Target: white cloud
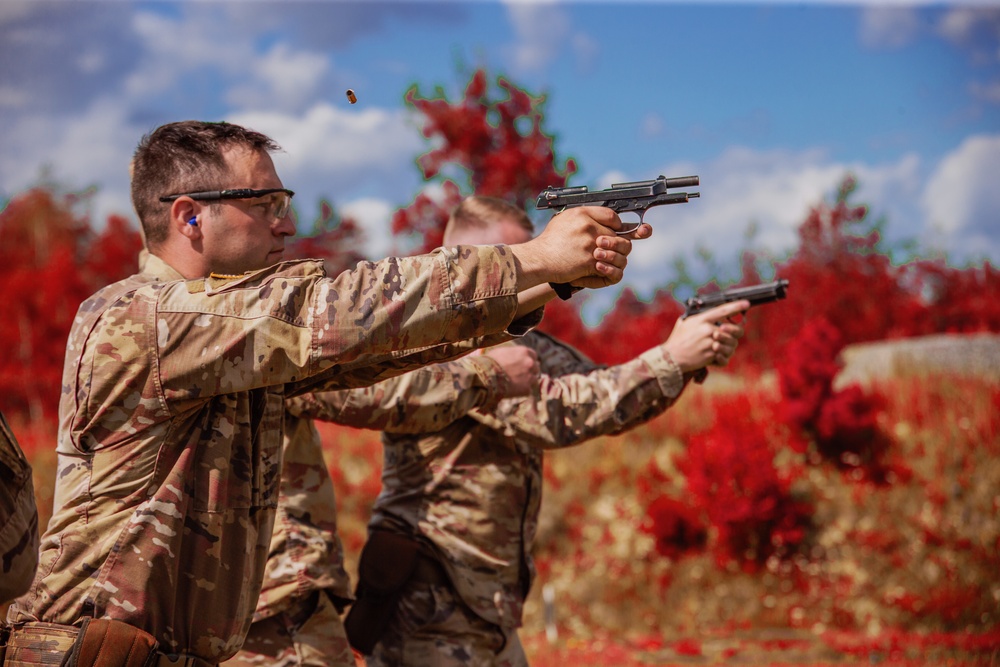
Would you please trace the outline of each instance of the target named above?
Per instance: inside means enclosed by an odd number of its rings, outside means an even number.
[[[899,48],[908,44],[916,37],[920,29],[920,21],[917,9],[911,6],[890,6],[877,5],[864,7],[861,14],[860,31],[860,38],[863,45],[870,48]]]
[[[515,67],[522,71],[534,71],[542,69],[555,59],[561,47],[569,38],[570,29],[569,20],[564,8],[553,2],[523,3],[509,1],[506,5],[508,16],[517,39],[516,43],[508,47]]]
[[[25,109],[29,107],[32,99],[28,92],[22,89],[17,87],[0,84],[0,109]]]
[[[890,233],[900,238],[913,238],[923,232],[914,202],[922,191],[921,164],[915,154],[905,155],[894,162],[882,164],[843,163],[832,160],[821,150],[792,151],[780,150],[759,151],[746,148],[730,148],[710,162],[696,167],[689,164],[667,164],[658,172],[670,177],[699,174],[702,185],[685,190],[701,192],[701,197],[688,203],[654,208],[644,217],[654,228],[654,237],[634,247],[625,281],[645,294],[677,277],[669,264],[675,257],[682,257],[697,269],[696,248],[709,249],[720,268],[720,278],[729,279],[739,277],[738,253],[748,246],[747,232],[752,224],[757,229],[751,244],[756,248],[765,248],[778,260],[796,248],[798,228],[812,207],[831,198],[842,179],[849,173],[857,176],[860,187],[853,201],[877,205],[872,215],[886,215]],[[615,174],[599,178],[600,186],[652,177],[660,174]]]
[[[573,36],[571,41],[573,52],[576,57],[577,65],[579,70],[584,73],[590,73],[596,67],[600,54],[600,42],[595,38],[583,32],[577,32]]]
[[[374,198],[362,198],[347,202],[340,209],[343,216],[348,216],[354,218],[364,231],[365,242],[364,253],[369,258],[377,259],[389,256],[393,250],[391,227],[391,218],[398,206],[382,199]]]
[[[35,9],[30,2],[4,2],[0,4],[0,27],[7,23],[11,23],[28,15]]]
[[[95,184],[100,188],[92,201],[92,212],[95,225],[101,227],[108,214],[116,213],[134,220],[129,195],[128,164],[135,146],[146,128],[140,128],[128,120],[128,110],[109,97],[95,102],[81,114],[57,118],[46,116],[27,116],[17,120],[11,130],[7,151],[0,156],[0,179],[6,193],[17,193],[37,184],[44,168],[44,176],[62,187],[75,190]],[[25,168],[26,157],[31,164],[31,168]]]
[[[959,260],[984,256],[1000,257],[1000,190],[997,186],[997,176],[1000,172],[1000,135],[982,135],[969,138],[941,161],[929,179],[920,203],[926,216],[928,232],[941,237],[941,241]]]
[[[278,156],[287,172],[303,176],[318,171],[355,182],[367,171],[385,169],[408,161],[425,146],[418,132],[408,121],[407,113],[402,110],[389,111],[372,107],[357,112],[343,109],[329,102],[324,101],[315,104],[301,115],[262,111],[236,111],[229,115],[232,122],[241,124],[269,134],[282,145],[288,155]]]
[[[267,133],[282,146],[283,152],[273,155],[276,168],[284,183],[296,191],[297,206],[304,215],[322,198],[340,206],[347,196],[356,197],[348,210],[359,210],[369,219],[393,206],[404,206],[419,186],[420,180],[413,162],[416,155],[425,149],[425,144],[404,110],[389,111],[372,107],[357,111],[341,108],[328,102],[319,102],[301,114],[240,110],[230,115],[230,121]],[[367,233],[369,243],[388,242],[388,216],[382,227]],[[368,196],[386,200],[392,193],[398,193],[398,199],[379,209]]]
[[[969,88],[971,95],[975,98],[994,104],[1000,105],[1000,81],[994,81],[990,82],[972,82]]]
[[[949,41],[959,45],[965,45],[969,43],[980,29],[992,34],[994,39],[999,36],[998,31],[1000,27],[1000,8],[994,7],[955,7],[949,9],[941,18],[937,26],[938,32]]]
[[[647,112],[640,121],[640,136],[644,138],[652,138],[662,136],[665,130],[665,125],[662,115],[656,112]]]
[[[167,16],[153,11],[136,11],[131,25],[145,47],[140,61],[125,83],[125,92],[134,98],[161,93],[167,89],[183,96],[197,78],[213,72],[220,72],[232,76],[245,72],[256,59],[251,33],[229,34],[222,40],[215,34],[216,16],[212,5],[205,3],[183,5],[186,10],[180,17]]]
[[[504,2],[516,41],[505,48],[514,69],[521,72],[536,72],[544,69],[567,50],[574,56],[577,67],[584,72],[592,69],[600,51],[599,42],[588,34],[573,30],[568,12],[563,4],[552,0],[527,3],[514,0]]]
[[[253,59],[246,69],[254,75],[249,82],[234,87],[226,94],[226,102],[237,107],[254,107],[296,109],[313,99],[319,90],[322,80],[331,70],[329,59],[323,54],[293,50],[286,43],[275,44],[267,53]]]

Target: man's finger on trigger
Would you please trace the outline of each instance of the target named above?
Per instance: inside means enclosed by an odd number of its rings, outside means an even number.
[[[719,321],[727,319],[732,316],[744,313],[750,308],[750,302],[746,300],[741,300],[720,305],[705,312],[713,321]]]
[[[640,223],[636,228],[627,234],[626,234],[621,237],[633,240],[643,240],[652,236],[653,230],[651,226],[647,223]]]

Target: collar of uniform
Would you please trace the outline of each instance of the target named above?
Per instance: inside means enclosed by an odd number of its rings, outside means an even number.
[[[139,259],[139,266],[142,275],[151,279],[155,282],[168,282],[176,280],[184,280],[183,275],[159,257],[154,254],[150,253],[145,248],[140,252]]]
[[[234,275],[213,273],[207,278],[189,282],[189,291],[204,291],[208,294],[219,291],[228,286],[245,284],[252,281],[257,282],[262,282],[273,276],[278,275],[289,278],[297,278],[309,276],[326,276],[322,260],[305,259],[284,261],[263,269]]]

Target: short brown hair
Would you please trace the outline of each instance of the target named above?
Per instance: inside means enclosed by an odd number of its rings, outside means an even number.
[[[448,238],[456,233],[472,230],[481,230],[489,228],[501,220],[508,219],[513,220],[530,233],[534,234],[534,226],[524,210],[504,200],[493,197],[473,195],[465,199],[452,211],[444,232],[444,237]]]
[[[236,146],[243,146],[251,150],[272,152],[280,149],[277,143],[264,134],[227,122],[181,121],[163,125],[143,137],[135,152],[130,166],[132,202],[144,231],[147,247],[154,248],[168,237],[169,205],[158,201],[161,196],[178,193],[219,189],[231,185],[224,182],[228,171],[223,152],[227,149]]]

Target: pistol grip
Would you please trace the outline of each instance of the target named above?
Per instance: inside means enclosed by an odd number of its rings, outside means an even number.
[[[574,286],[568,283],[556,283],[550,282],[549,284],[553,289],[561,300],[569,300],[573,294],[582,289],[582,287]]]

